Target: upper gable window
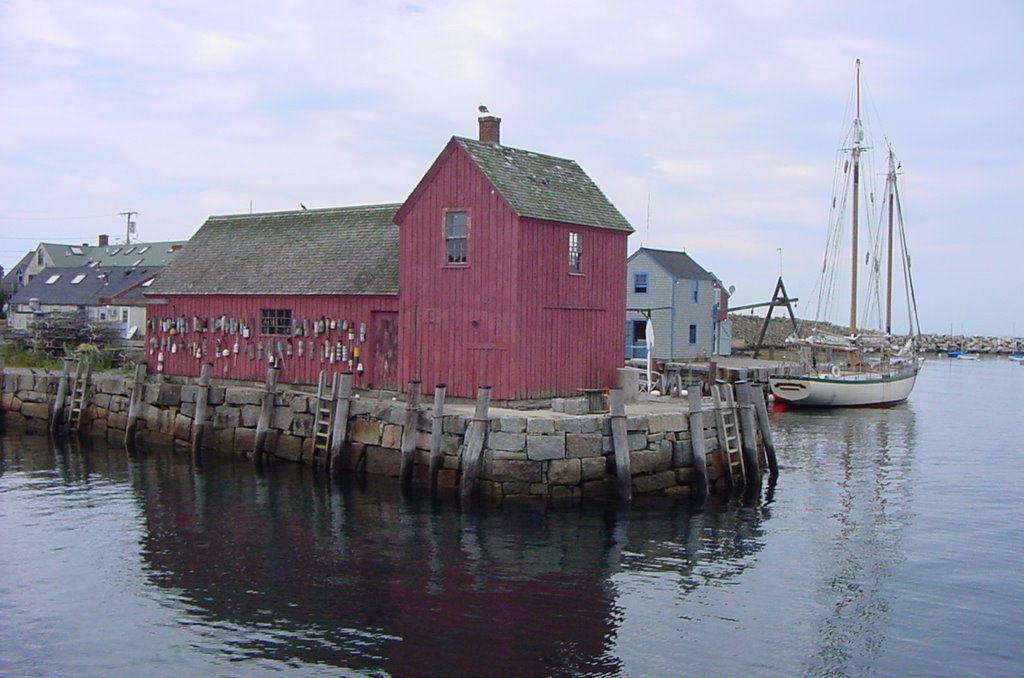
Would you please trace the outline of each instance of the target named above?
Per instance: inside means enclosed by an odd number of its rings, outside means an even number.
[[[648,273],[634,273],[633,280],[633,291],[637,294],[644,294],[648,293]]]
[[[691,299],[692,303],[699,303],[699,279],[691,279]]]
[[[582,248],[582,234],[578,232],[570,232],[568,238],[568,260],[570,273],[583,273],[582,258],[583,251]]]
[[[37,253],[37,265],[42,266],[44,263],[44,254],[42,249],[40,248]]]
[[[448,264],[466,264],[468,260],[468,213],[464,211],[446,212],[445,220],[446,260]]]

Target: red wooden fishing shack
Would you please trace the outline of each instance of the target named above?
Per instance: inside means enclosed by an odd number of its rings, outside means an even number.
[[[202,361],[214,363],[214,376],[260,380],[271,362],[279,367],[282,382],[315,383],[319,370],[353,370],[359,387],[399,388],[410,380],[421,380],[426,388],[446,382],[450,396],[473,397],[479,385],[491,385],[494,400],[504,401],[577,394],[579,389],[613,386],[624,349],[627,238],[633,229],[575,161],[504,146],[500,144],[500,118],[480,117],[480,139],[453,137],[403,204],[210,217],[149,291],[150,371],[195,376]]]

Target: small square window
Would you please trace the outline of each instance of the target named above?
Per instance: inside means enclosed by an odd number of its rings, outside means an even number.
[[[261,333],[264,335],[292,335],[292,314],[291,309],[261,309]]]
[[[634,293],[639,294],[644,294],[648,293],[648,273],[634,273],[633,286]]]
[[[446,212],[445,221],[446,255],[448,264],[468,264],[468,213],[463,211]]]
[[[573,273],[582,273],[582,234],[577,232],[570,232],[568,243],[569,267],[569,271]]]

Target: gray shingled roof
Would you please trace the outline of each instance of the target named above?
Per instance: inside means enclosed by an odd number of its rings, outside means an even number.
[[[696,263],[686,252],[641,248],[629,258],[631,259],[642,252],[646,254],[676,279],[716,280],[715,276]]]
[[[457,140],[519,216],[596,227],[633,233],[631,225],[575,161],[456,136]]]
[[[241,295],[264,294],[301,295],[395,295],[398,288],[398,227],[391,221],[400,204],[380,205],[210,217],[177,256],[168,264],[148,291],[147,296],[176,295]]]
[[[34,298],[39,300],[41,304],[56,305],[94,306],[100,304],[101,299],[114,297],[152,277],[160,271],[160,267],[112,267],[100,268],[83,266],[75,268],[46,268],[38,274],[11,298],[11,304],[27,304]],[[125,296],[125,300],[119,299],[116,303],[127,305],[141,305],[141,296],[133,290]],[[135,303],[127,299],[134,299]]]

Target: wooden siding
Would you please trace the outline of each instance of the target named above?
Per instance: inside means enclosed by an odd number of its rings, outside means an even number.
[[[714,355],[714,307],[717,295],[712,280],[699,280],[698,303],[692,303],[690,279],[676,279],[641,250],[628,263],[626,304],[627,308],[654,309],[652,317],[655,333],[655,348],[653,354],[654,359],[681,361]],[[638,272],[648,272],[648,294],[636,294],[633,290],[633,275]],[[697,344],[689,344],[689,324],[697,324]],[[630,311],[629,319],[638,318],[638,313]]]
[[[458,144],[450,143],[399,213],[399,303],[401,322],[399,361],[402,382],[419,378],[427,387],[446,382],[450,396],[473,397],[479,385],[490,385],[496,401],[578,394],[578,388],[613,386],[616,369],[622,365],[623,345],[621,327],[625,321],[624,286],[627,233],[566,224],[520,219]],[[469,213],[468,264],[447,266],[444,232],[444,212],[464,210]],[[583,234],[583,276],[568,273],[568,234],[572,231]]]
[[[622,366],[624,350],[622,328],[626,320],[625,290],[627,234],[603,229],[529,220],[523,223],[524,237],[519,251],[520,275],[516,286],[519,290],[519,336],[514,357],[516,363],[524,366],[523,388],[528,397],[545,397],[559,395],[578,395],[579,388],[604,388],[616,385],[616,370]],[[569,235],[572,231],[582,235],[582,275],[569,272]]]
[[[374,348],[378,314],[397,311],[397,298],[385,296],[251,296],[206,295],[166,297],[166,303],[156,303],[148,307],[147,356],[150,372],[189,377],[198,376],[202,362],[212,362],[214,378],[264,381],[269,364],[265,350],[269,341],[275,354],[281,343],[280,380],[284,383],[316,383],[320,371],[341,372],[356,368],[355,353],[364,366],[362,373],[355,369],[357,387],[372,387],[375,376],[383,373],[377,368]],[[307,326],[309,335],[262,335],[259,327],[262,309],[290,309],[297,332]],[[248,339],[239,332],[232,334],[228,328],[215,329],[216,320],[222,318],[245,321],[252,328]],[[352,364],[329,358],[325,347],[338,348],[340,342]],[[170,332],[167,325],[183,318],[186,330]],[[352,338],[339,327],[343,319],[353,328]],[[317,335],[314,324],[324,319],[325,331]],[[195,331],[196,318],[207,328],[202,331]],[[194,350],[198,345],[203,355],[197,359]],[[365,326],[365,337],[360,336],[360,328]],[[226,348],[230,354],[226,357],[221,354]],[[329,326],[331,319],[336,323],[332,330]],[[162,355],[162,370],[157,370]]]
[[[465,153],[451,142],[428,175],[431,180],[421,184],[399,216],[399,308],[402,327],[399,337],[399,374],[403,383],[417,378],[428,388],[438,383],[447,383],[450,396],[473,397],[479,385],[492,385],[494,399],[509,399],[516,389],[512,357],[516,289],[510,282],[517,279],[515,252],[518,245],[519,219]],[[469,217],[466,265],[447,265],[444,219],[446,211],[466,211]]]

